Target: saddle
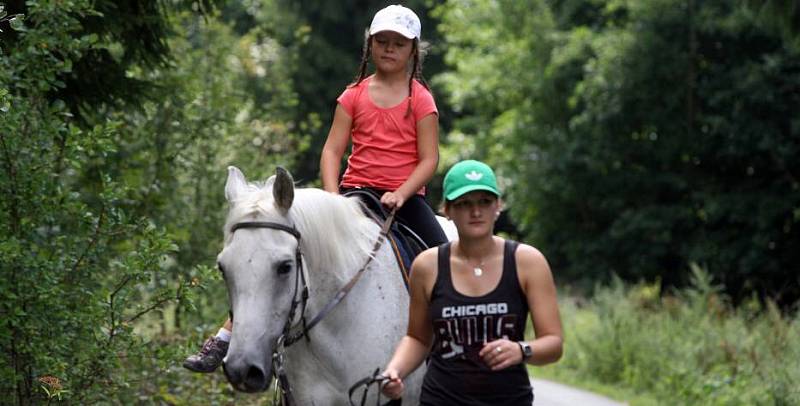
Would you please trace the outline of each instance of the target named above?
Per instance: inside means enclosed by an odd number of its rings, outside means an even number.
[[[427,244],[409,227],[400,220],[396,218],[390,229],[387,240],[391,245],[399,266],[403,274],[403,280],[408,290],[408,277],[413,259],[420,253],[428,248]],[[381,203],[379,192],[368,188],[357,188],[346,191],[343,195],[349,197],[353,196],[358,197],[361,203],[363,212],[374,219],[378,224],[382,224],[389,215]]]

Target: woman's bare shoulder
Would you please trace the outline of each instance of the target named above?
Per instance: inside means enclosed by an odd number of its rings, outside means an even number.
[[[419,254],[414,260],[412,265],[411,276],[427,280],[435,277],[437,273],[438,251],[438,247],[434,247],[426,250]]]
[[[541,251],[530,245],[524,243],[520,243],[515,254],[519,270],[526,274],[532,275],[532,276],[545,274],[550,275],[551,271],[547,259]]]

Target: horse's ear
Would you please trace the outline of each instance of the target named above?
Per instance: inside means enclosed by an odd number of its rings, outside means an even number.
[[[284,213],[287,213],[292,204],[294,196],[294,183],[292,177],[287,170],[279,166],[276,169],[276,175],[273,187],[273,194],[276,206]]]
[[[241,196],[247,190],[247,182],[243,173],[235,166],[228,166],[228,176],[225,187],[225,195],[228,202],[232,202]]]

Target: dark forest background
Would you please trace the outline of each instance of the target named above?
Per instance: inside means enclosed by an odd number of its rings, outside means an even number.
[[[213,262],[221,244],[226,166],[237,165],[251,178],[267,178],[277,164],[287,166],[302,186],[318,186],[318,158],[339,92],[354,78],[367,25],[385,1],[193,0],[17,0],[0,2],[0,338],[0,397],[16,405],[61,399],[74,403],[126,403],[156,397],[169,404],[183,394],[154,377],[169,370],[225,316],[226,296]],[[800,5],[790,0],[514,0],[405,1],[422,18],[423,38],[432,44],[423,68],[440,108],[441,156],[438,175],[431,183],[430,204],[439,205],[441,175],[460,158],[483,159],[495,167],[507,196],[503,232],[537,246],[549,258],[559,283],[590,295],[593,287],[615,281],[654,284],[662,294],[689,286],[702,268],[734,305],[751,301],[775,303],[784,314],[792,314],[800,297],[800,29]]]

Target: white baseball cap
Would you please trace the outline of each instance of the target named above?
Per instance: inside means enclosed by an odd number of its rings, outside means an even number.
[[[420,38],[421,30],[421,24],[417,15],[410,9],[400,5],[390,5],[378,11],[373,18],[369,31],[370,36],[382,31],[391,31],[396,32],[409,39]]]

